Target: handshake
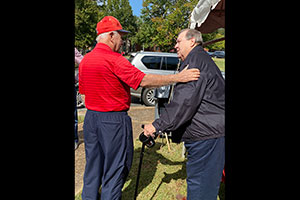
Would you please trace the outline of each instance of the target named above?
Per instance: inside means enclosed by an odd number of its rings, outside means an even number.
[[[154,146],[155,144],[155,140],[159,134],[160,133],[155,132],[150,135],[151,134],[145,135],[144,133],[145,131],[145,127],[144,125],[140,126],[144,129],[144,132],[141,133],[139,137],[139,140],[148,147],[150,148]]]

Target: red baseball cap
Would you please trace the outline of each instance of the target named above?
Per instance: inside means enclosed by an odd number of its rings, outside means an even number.
[[[115,17],[111,16],[105,16],[102,20],[97,23],[97,25],[96,29],[97,35],[107,32],[114,31],[116,31],[124,33],[130,33],[130,31],[123,30],[121,25],[120,23]]]

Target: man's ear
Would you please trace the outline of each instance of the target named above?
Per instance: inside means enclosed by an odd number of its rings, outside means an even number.
[[[196,45],[196,41],[195,38],[191,38],[190,41],[191,41],[190,46],[192,47]]]
[[[110,41],[112,41],[113,40],[114,34],[115,33],[111,32],[109,33]]]
[[[110,32],[109,35],[111,38],[115,35],[114,34],[113,32]]]

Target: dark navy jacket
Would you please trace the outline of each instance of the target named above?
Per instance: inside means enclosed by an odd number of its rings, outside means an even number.
[[[186,83],[177,83],[174,88],[174,95],[172,101],[165,107],[165,111],[161,113],[160,118],[156,119],[153,124],[157,131],[172,131],[172,141],[178,143],[181,141],[185,142],[202,140],[224,136],[225,136],[225,81],[219,69],[214,62],[201,46],[199,45],[193,48],[179,68],[179,71],[183,70],[188,64],[190,68],[198,68],[200,71],[200,77],[197,81],[193,81]]]

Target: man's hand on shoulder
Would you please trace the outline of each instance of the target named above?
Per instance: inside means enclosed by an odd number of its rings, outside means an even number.
[[[182,71],[178,73],[176,78],[176,82],[186,82],[199,80],[197,79],[200,77],[200,73],[199,69],[195,68],[190,69],[186,69],[189,67],[187,67],[182,70]]]
[[[200,73],[199,69],[194,68],[190,69],[185,68],[184,70],[177,74],[164,75],[150,74],[146,74],[142,80],[140,84],[141,87],[160,87],[166,85],[168,85],[179,82],[186,82],[198,80],[199,76],[200,78]]]

